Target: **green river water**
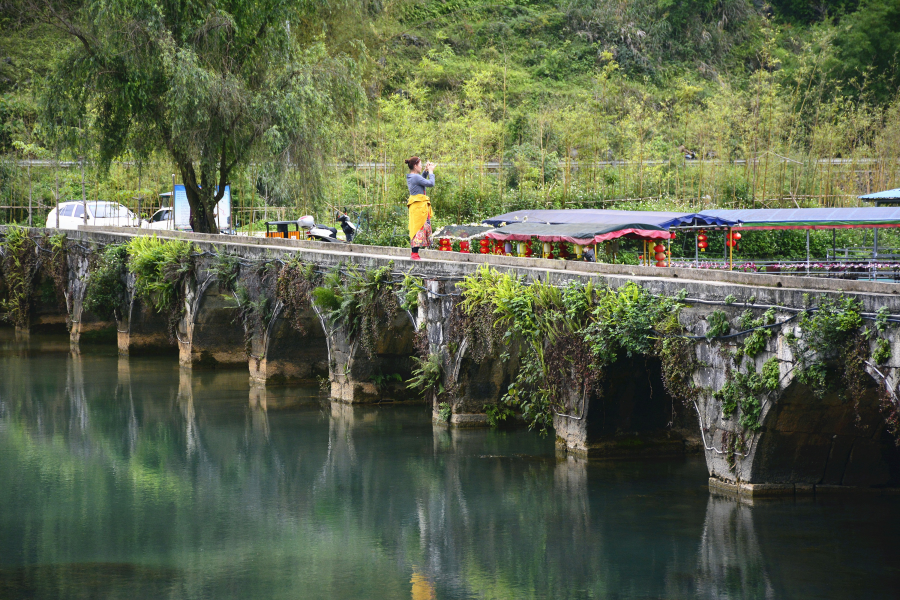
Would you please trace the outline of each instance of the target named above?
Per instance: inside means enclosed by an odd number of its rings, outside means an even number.
[[[185,372],[174,357],[118,358],[113,344],[71,355],[66,337],[32,337],[28,343],[14,342],[8,330],[0,330],[0,598],[187,598],[332,598],[491,598],[900,598],[900,497],[823,497],[743,505],[709,493],[704,460],[578,462],[555,459],[552,440],[527,431],[451,431],[433,426],[425,406],[348,407],[323,400],[316,388],[290,387],[251,391],[246,370]]]

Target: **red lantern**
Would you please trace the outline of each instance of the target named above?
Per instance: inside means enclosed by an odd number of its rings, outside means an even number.
[[[489,247],[490,240],[483,238],[479,240],[480,247],[479,252],[482,254],[487,254],[490,252]]]
[[[655,260],[658,261],[665,261],[666,257],[666,253],[664,252],[657,252],[655,255]]]
[[[666,265],[666,263],[662,260],[658,260],[655,264],[656,267],[665,267]]]
[[[527,240],[525,244],[525,257],[529,257],[533,256],[532,241],[533,240]]]
[[[447,238],[439,238],[439,246],[438,251],[452,251],[452,241]]]
[[[740,232],[735,232],[732,234],[732,238],[735,240],[740,240],[741,238],[742,237]]]
[[[705,249],[708,247],[708,243],[705,241],[699,241],[697,245],[701,252],[705,252]]]
[[[470,242],[467,240],[462,240],[464,241],[460,241],[460,252],[463,253],[470,253]]]
[[[654,246],[653,250],[658,253],[665,252],[665,247],[661,244],[656,244],[658,245]]]
[[[674,240],[676,237],[676,232],[672,231],[671,233],[670,231],[670,239]]]
[[[699,242],[703,242],[707,240],[707,236],[701,233],[701,234],[697,236],[698,243]]]
[[[571,256],[568,249],[568,244],[561,242],[559,244],[559,252],[558,254],[560,258],[567,259]]]

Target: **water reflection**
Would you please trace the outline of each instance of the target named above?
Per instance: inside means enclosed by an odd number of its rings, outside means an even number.
[[[898,502],[890,499],[868,500],[856,511],[837,501],[748,506],[708,494],[702,461],[600,463],[555,459],[552,441],[525,431],[503,432],[433,428],[426,407],[355,407],[321,401],[317,389],[253,387],[244,371],[189,372],[170,359],[130,359],[92,353],[36,352],[0,343],[0,479],[10,484],[0,488],[0,596],[173,598],[280,597],[330,598],[801,597],[812,589],[817,597],[889,596],[898,583]]]
[[[774,598],[775,593],[766,570],[757,535],[754,527],[752,507],[730,498],[712,494],[708,501],[699,554],[696,598],[721,598],[733,594],[747,598]]]

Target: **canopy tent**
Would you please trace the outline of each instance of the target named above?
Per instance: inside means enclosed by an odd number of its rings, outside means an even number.
[[[623,237],[635,239],[669,239],[671,235],[668,230],[653,224],[637,222],[553,224],[532,222],[514,223],[489,231],[485,236],[490,239],[505,241],[525,241],[535,238],[543,242],[566,242],[582,245],[589,245]]]
[[[650,225],[665,229],[681,226],[726,226],[735,225],[731,221],[704,213],[692,213],[653,211],[630,211],[595,209],[569,209],[551,210],[538,209],[534,210],[520,210],[492,217],[483,221],[485,225],[500,226],[521,223],[553,225],[586,224],[622,224],[633,223]]]
[[[867,194],[858,197],[859,199],[865,202],[875,202],[876,206],[880,206],[882,204],[896,204],[900,203],[900,188]]]
[[[900,206],[882,207],[814,208],[786,209],[766,209],[704,210],[703,215],[724,219],[738,223],[732,227],[737,230],[758,229],[762,230],[864,228],[900,227]]]
[[[461,241],[468,240],[477,240],[485,237],[485,233],[492,230],[493,227],[484,225],[472,224],[466,225],[446,225],[433,234],[434,238],[440,239],[442,238]]]

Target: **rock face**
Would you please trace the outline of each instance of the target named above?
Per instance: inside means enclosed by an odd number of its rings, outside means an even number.
[[[893,356],[885,365],[865,367],[871,378],[857,403],[849,400],[837,389],[817,394],[795,378],[789,335],[798,335],[796,312],[821,298],[850,295],[869,316],[882,307],[900,316],[900,295],[896,286],[877,283],[691,270],[591,264],[422,251],[423,261],[408,264],[406,250],[353,246],[336,249],[331,245],[289,240],[231,239],[197,234],[164,233],[160,236],[194,240],[203,253],[185,291],[184,313],[171,336],[169,319],[133,297],[129,310],[114,323],[101,322],[82,309],[89,262],[84,252],[69,252],[69,290],[65,309],[42,306],[37,315],[41,323],[71,322],[71,341],[75,348],[85,333],[116,327],[121,354],[157,351],[177,352],[184,367],[230,366],[247,362],[259,405],[268,402],[264,385],[325,380],[327,376],[333,399],[343,403],[422,401],[421,391],[407,389],[415,355],[437,357],[441,365],[441,384],[425,393],[438,424],[459,427],[487,425],[519,369],[517,349],[497,343],[490,352],[474,351],[455,328],[456,283],[485,262],[504,272],[557,285],[577,280],[615,288],[634,281],[655,295],[688,294],[681,322],[696,337],[694,383],[699,393],[687,406],[670,398],[663,385],[657,359],[625,356],[607,370],[601,388],[586,396],[573,391],[566,411],[553,417],[559,452],[572,458],[678,454],[698,448],[705,454],[712,487],[736,494],[755,495],[835,491],[858,487],[896,486],[900,481],[900,455],[887,431],[881,408],[883,397],[896,398],[900,357],[896,327],[887,331]],[[352,334],[309,307],[303,314],[288,316],[277,302],[248,319],[216,278],[213,255],[225,249],[249,264],[296,258],[330,269],[349,262],[363,268],[390,266],[397,271],[411,269],[426,282],[414,314],[402,311],[379,328],[381,334],[371,348],[362,348]],[[776,308],[776,322],[761,351],[741,359],[741,369],[759,372],[769,359],[778,362],[778,385],[762,394],[758,429],[742,427],[737,414],[725,415],[720,393],[733,375],[740,338],[706,342],[707,317],[715,310],[724,311],[733,324],[745,309],[758,318],[769,307]],[[69,237],[82,246],[125,242],[133,230],[74,231]],[[238,284],[258,290],[263,284],[256,269],[241,269]]]

